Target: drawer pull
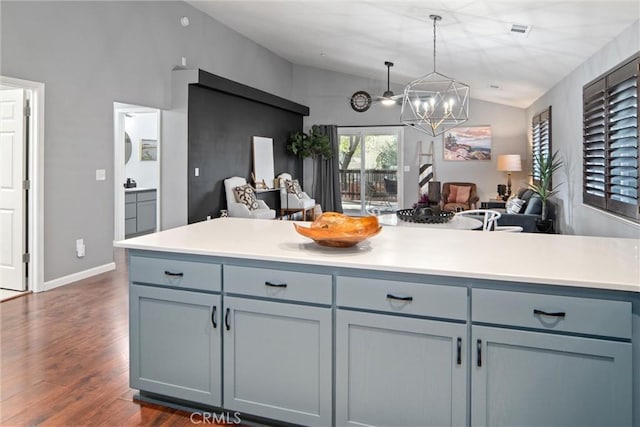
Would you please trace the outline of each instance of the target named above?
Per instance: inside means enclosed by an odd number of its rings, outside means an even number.
[[[265,286],[280,288],[286,288],[288,284],[284,283],[274,283],[269,281],[265,281]]]
[[[226,309],[225,320],[225,326],[227,330],[230,330],[230,309],[228,308]]]
[[[216,316],[217,308],[218,307],[214,306],[212,308],[211,320],[213,328],[216,329],[217,327]]]
[[[534,315],[542,315],[546,316],[563,318],[567,315],[566,314],[565,312],[546,312],[542,310],[536,309],[534,309],[533,312]]]
[[[166,270],[165,269],[164,274],[168,276],[183,277],[184,275],[184,273],[182,272],[176,273]]]
[[[461,343],[462,339],[459,337],[457,339],[457,365],[461,365]]]
[[[402,301],[413,301],[413,297],[411,296],[399,296],[389,293],[386,296],[387,299],[392,299]]]
[[[479,338],[477,341],[477,367],[482,367],[482,342]]]

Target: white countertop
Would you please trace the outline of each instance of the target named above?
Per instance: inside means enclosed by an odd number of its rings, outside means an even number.
[[[130,188],[125,188],[125,193],[134,192],[147,191],[156,190],[156,188],[152,188],[136,187],[132,187]]]
[[[233,218],[219,218],[117,242],[115,246],[125,248],[316,265],[470,278],[547,284],[623,291],[640,292],[640,239],[628,239],[530,233],[506,233],[411,227],[386,227],[376,236],[351,248],[332,248],[322,247],[295,232],[292,222]]]

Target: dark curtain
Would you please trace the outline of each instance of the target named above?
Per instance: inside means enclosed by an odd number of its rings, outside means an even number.
[[[316,202],[321,205],[323,212],[343,212],[341,200],[341,195],[339,177],[339,141],[337,131],[339,126],[335,125],[319,125],[320,132],[329,136],[333,154],[330,159],[314,159],[317,163],[317,176],[314,195]]]

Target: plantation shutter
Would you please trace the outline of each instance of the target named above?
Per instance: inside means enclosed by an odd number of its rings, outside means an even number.
[[[584,89],[583,98],[584,105],[583,128],[583,169],[584,173],[583,188],[583,198],[585,202],[605,209],[605,166],[606,160],[605,151],[605,130],[606,126],[605,119],[605,78]]]
[[[536,158],[536,156],[540,156],[540,158],[548,158],[551,152],[551,105],[545,110],[532,118],[532,159]],[[533,179],[534,183],[538,183],[540,179],[540,172],[534,168],[533,173]]]
[[[638,134],[639,120],[638,107],[639,73],[640,59],[636,57],[615,69],[603,77],[585,86],[583,90],[583,202],[635,220],[640,219],[640,195],[638,189],[639,152]]]

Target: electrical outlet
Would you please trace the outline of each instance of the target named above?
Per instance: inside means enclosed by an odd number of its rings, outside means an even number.
[[[106,173],[105,169],[96,169],[95,173],[96,179],[96,181],[102,181],[106,180]]]
[[[84,240],[82,239],[77,239],[76,242],[76,254],[78,258],[81,258],[85,256],[85,247]]]
[[[409,165],[405,165],[404,168],[404,172],[410,172],[410,167]]]

